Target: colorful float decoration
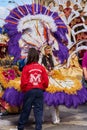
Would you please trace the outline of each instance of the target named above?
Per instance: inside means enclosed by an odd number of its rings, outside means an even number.
[[[42,48],[48,44],[52,46],[52,50],[54,59],[58,58],[60,62],[56,61],[55,64],[54,74],[50,77],[49,78],[50,81],[49,86],[44,94],[44,102],[49,106],[53,106],[64,105],[69,108],[73,106],[75,108],[76,108],[81,104],[86,102],[87,100],[87,92],[86,88],[82,85],[81,81],[82,75],[82,71],[78,62],[78,60],[75,54],[75,52],[71,55],[69,54],[71,50],[68,50],[67,45],[68,40],[67,39],[66,35],[68,31],[66,26],[59,16],[57,12],[53,12],[46,7],[42,4],[38,2],[37,4],[33,2],[31,5],[27,4],[22,5],[18,5],[17,7],[10,11],[10,12],[5,21],[6,22],[4,26],[8,31],[9,40],[7,44],[8,44],[8,54],[12,57],[14,57],[13,62],[14,63],[18,63],[18,61],[27,57],[27,54],[30,47],[34,47],[37,48],[40,53],[40,57],[42,54]],[[0,71],[2,79],[0,79],[1,84],[4,86],[5,90],[2,96],[2,99],[12,106],[21,106],[21,101],[23,97],[23,96],[20,90],[20,75],[18,79],[13,70],[8,70],[10,69],[4,70],[2,68],[2,71]],[[18,104],[18,100],[20,99],[21,98],[21,99]],[[11,71],[10,75],[7,74]],[[19,99],[18,95],[21,95]],[[16,73],[18,71],[18,67],[17,69]]]
[[[87,44],[87,27],[86,27],[84,18],[83,17],[85,16],[81,17],[79,16],[81,15],[77,16],[76,16],[72,18],[70,23],[69,24],[69,25],[71,29],[71,33],[73,41],[74,44],[71,46],[76,46],[74,51],[76,52],[77,49],[77,52],[79,59],[81,65],[82,58],[84,54],[84,53],[87,49],[86,50]]]

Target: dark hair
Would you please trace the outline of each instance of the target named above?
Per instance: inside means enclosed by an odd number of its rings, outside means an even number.
[[[30,48],[28,54],[27,60],[27,64],[29,64],[33,62],[38,62],[39,58],[39,54],[38,50],[37,50],[34,48]]]

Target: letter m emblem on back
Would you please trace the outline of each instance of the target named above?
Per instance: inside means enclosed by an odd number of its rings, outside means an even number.
[[[30,74],[30,82],[34,85],[38,85],[39,82],[40,84],[41,80],[41,74],[33,73],[35,74]]]

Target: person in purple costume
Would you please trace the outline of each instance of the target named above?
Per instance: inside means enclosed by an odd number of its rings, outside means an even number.
[[[83,77],[82,82],[87,89],[87,50],[84,54],[82,61],[82,65],[83,73]]]

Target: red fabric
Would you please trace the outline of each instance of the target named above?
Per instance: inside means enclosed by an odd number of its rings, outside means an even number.
[[[24,93],[25,92],[34,88],[38,88],[44,90],[48,87],[48,75],[44,67],[41,65],[37,63],[31,63],[33,64],[26,65],[23,69],[21,79],[21,89]]]

